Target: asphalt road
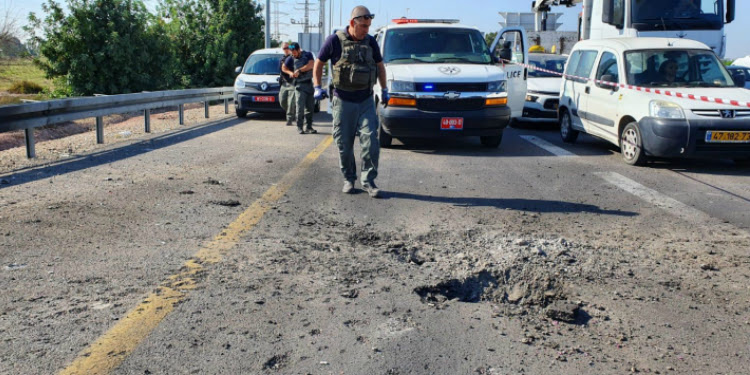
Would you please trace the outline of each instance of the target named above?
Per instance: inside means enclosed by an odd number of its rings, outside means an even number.
[[[562,144],[554,127],[534,126],[507,129],[500,149],[482,148],[478,139],[396,140],[393,148],[382,150],[377,184],[384,190],[383,199],[370,199],[365,192],[343,195],[336,146],[330,143],[330,116],[316,115],[318,135],[299,135],[279,118],[257,116],[213,122],[45,166],[9,173],[0,189],[0,276],[4,291],[0,297],[0,374],[88,373],[144,374],[223,373],[403,374],[408,373],[622,373],[634,370],[655,373],[743,373],[748,362],[748,235],[750,228],[750,172],[727,161],[659,161],[638,169],[621,163],[619,152],[606,143],[583,135],[575,145]],[[567,330],[549,333],[559,325],[538,317],[547,304],[509,305],[511,292],[461,304],[420,299],[419,287],[479,275],[503,262],[482,258],[502,241],[521,248],[538,242],[556,251],[568,244],[579,250],[580,279],[566,278],[565,299],[579,304],[601,326],[579,321]],[[529,280],[556,274],[542,265],[527,276]],[[414,247],[406,262],[398,249]],[[525,258],[507,271],[533,263]]]

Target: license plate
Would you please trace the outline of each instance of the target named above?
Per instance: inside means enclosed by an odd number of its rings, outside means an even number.
[[[441,121],[441,130],[462,130],[463,128],[463,118],[442,118]]]
[[[710,143],[750,143],[750,131],[706,131],[705,142]]]
[[[252,99],[255,102],[275,102],[275,97],[273,96],[253,96]]]

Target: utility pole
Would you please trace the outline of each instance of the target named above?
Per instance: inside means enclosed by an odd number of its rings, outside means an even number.
[[[288,34],[280,32],[280,26],[288,26],[288,23],[280,22],[282,16],[288,15],[288,13],[280,11],[279,5],[285,3],[284,1],[276,0],[272,0],[273,8],[273,30],[272,37],[276,40],[282,41],[282,36],[286,37],[290,36]]]
[[[265,48],[270,48],[271,46],[271,38],[270,34],[271,30],[270,19],[271,19],[270,14],[271,14],[270,10],[270,6],[271,0],[266,0],[266,4],[265,31]]]

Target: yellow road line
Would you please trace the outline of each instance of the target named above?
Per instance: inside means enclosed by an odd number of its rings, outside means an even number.
[[[263,216],[293,185],[312,164],[333,143],[330,135],[313,150],[293,169],[289,172],[275,185],[271,187],[243,213],[185,263],[178,273],[169,277],[153,292],[90,346],[81,352],[71,365],[60,372],[61,375],[85,374],[107,374],[119,366],[179,303],[185,300],[190,290],[196,288],[198,281],[197,277],[206,272],[204,267],[221,261],[224,255],[236,245],[241,237],[257,225]]]

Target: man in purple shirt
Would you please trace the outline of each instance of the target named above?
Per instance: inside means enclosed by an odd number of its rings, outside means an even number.
[[[339,150],[340,167],[345,180],[342,192],[349,194],[354,193],[354,183],[357,178],[355,157],[353,150],[355,136],[358,132],[362,152],[361,183],[363,188],[372,198],[380,197],[380,191],[374,182],[377,172],[380,147],[378,137],[378,120],[373,95],[373,88],[377,80],[383,88],[382,98],[384,102],[388,100],[385,69],[380,49],[374,37],[368,34],[374,16],[365,6],[357,6],[352,10],[348,27],[328,37],[319,51],[313,72],[313,83],[315,87],[315,98],[321,99],[327,94],[321,87],[321,79],[324,63],[331,61],[334,91],[331,100],[333,116],[333,135]]]

